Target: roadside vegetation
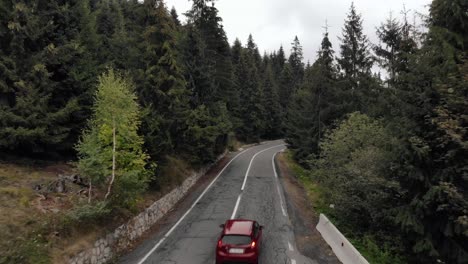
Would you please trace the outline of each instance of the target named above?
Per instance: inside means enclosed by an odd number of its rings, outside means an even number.
[[[401,18],[391,16],[376,29],[380,44],[371,44],[363,32],[362,18],[353,4],[344,25],[337,58],[326,33],[316,62],[305,70],[304,82],[292,99],[286,121],[286,140],[289,144],[293,157],[308,172],[299,172],[300,177],[308,190],[324,200],[316,205],[333,219],[337,225],[373,263],[466,263],[468,259],[468,198],[467,159],[468,155],[466,110],[468,106],[467,93],[468,81],[467,77],[468,17],[466,13],[468,6],[467,1],[434,0],[430,6],[430,14],[419,28],[409,21],[407,12],[403,10]],[[380,65],[389,76],[383,80],[371,72],[372,65]],[[332,209],[321,205],[332,205]]]
[[[333,201],[327,198],[327,194],[331,192],[331,189],[327,187],[320,179],[323,175],[319,173],[309,170],[298,164],[290,150],[284,155],[288,167],[292,170],[293,174],[304,188],[308,198],[308,200],[317,214],[325,214],[333,223],[347,238],[366,259],[371,263],[388,264],[409,263],[405,259],[398,255],[399,251],[387,245],[383,246],[377,238],[371,235],[356,232],[355,228],[345,220],[340,214],[335,211],[336,205],[329,203]]]

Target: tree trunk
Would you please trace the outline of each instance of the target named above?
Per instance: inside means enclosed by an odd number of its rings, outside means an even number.
[[[114,119],[113,128],[113,149],[112,154],[113,152],[112,159],[112,174],[110,183],[109,183],[107,192],[105,196],[105,199],[107,199],[111,192],[111,189],[115,179],[116,158],[116,134],[115,121]]]

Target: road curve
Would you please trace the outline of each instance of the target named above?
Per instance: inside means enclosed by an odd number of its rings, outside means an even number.
[[[161,229],[158,234],[154,234],[151,238],[144,242],[129,254],[120,258],[118,263],[145,264],[214,264],[216,241],[220,231],[219,224],[230,218],[240,218],[253,219],[265,226],[260,259],[260,264],[301,264],[318,263],[301,255],[295,248],[293,228],[288,216],[282,188],[277,178],[273,160],[275,154],[285,148],[283,141],[271,141],[232,155],[232,160],[213,182],[213,184],[195,194],[199,199],[192,197],[195,202],[193,207],[186,208],[174,214]]]

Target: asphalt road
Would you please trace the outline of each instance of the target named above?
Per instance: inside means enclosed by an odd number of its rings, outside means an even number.
[[[264,228],[260,259],[260,264],[293,264],[318,263],[302,255],[295,249],[293,227],[290,221],[285,203],[283,190],[276,176],[276,172],[272,161],[275,154],[285,148],[282,141],[271,141],[231,155],[234,160],[228,164],[219,176],[208,189],[204,186],[187,197],[194,205],[181,208],[170,217],[158,232],[145,241],[129,254],[119,259],[119,263],[142,264],[213,264],[215,257],[215,247],[220,230],[219,225],[229,218],[243,218],[257,220]]]

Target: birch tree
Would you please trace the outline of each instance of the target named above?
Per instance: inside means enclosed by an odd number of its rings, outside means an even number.
[[[79,155],[79,169],[82,174],[88,177],[91,184],[106,190],[105,199],[123,205],[131,205],[137,195],[146,189],[150,177],[146,169],[149,156],[143,151],[144,138],[137,133],[140,123],[140,110],[131,83],[111,69],[100,77],[95,99],[92,118],[89,120],[89,124],[76,148]]]

